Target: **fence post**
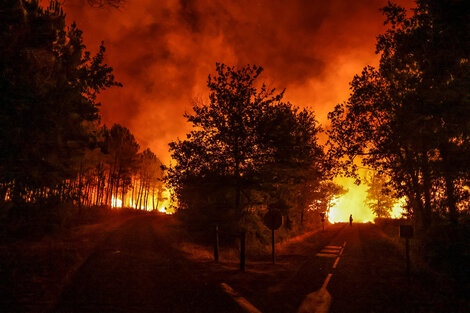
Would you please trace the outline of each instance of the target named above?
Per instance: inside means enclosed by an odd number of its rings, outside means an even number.
[[[245,241],[246,235],[245,231],[243,231],[241,232],[240,241],[240,269],[241,271],[245,271]]]
[[[406,272],[408,283],[410,280],[410,262],[409,245],[409,238],[406,238],[405,246],[406,254]]]
[[[275,264],[275,232],[273,228],[272,231],[272,264]]]
[[[217,225],[216,224],[215,229],[214,252],[214,258],[215,262],[218,262],[219,260],[219,230]]]

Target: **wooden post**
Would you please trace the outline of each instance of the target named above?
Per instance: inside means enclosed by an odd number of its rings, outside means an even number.
[[[405,244],[406,254],[406,270],[407,280],[410,281],[410,264],[409,247],[409,238],[406,238]]]
[[[241,232],[240,241],[240,269],[241,271],[245,271],[245,235],[245,231],[243,231]]]
[[[214,261],[217,262],[219,261],[219,233],[218,226],[215,226],[214,251]]]
[[[274,229],[272,229],[272,263],[275,264],[275,236]]]
[[[409,240],[414,237],[413,236],[414,231],[412,226],[408,225],[400,225],[399,231],[400,237],[401,238],[405,238],[405,244],[406,264],[406,272],[408,283],[410,280],[410,253]]]

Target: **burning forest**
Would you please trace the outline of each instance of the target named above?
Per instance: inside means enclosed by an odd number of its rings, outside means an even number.
[[[470,179],[469,10],[464,1],[419,0],[394,3],[382,1],[256,1],[10,0],[0,3],[0,280],[7,282],[0,289],[0,312],[50,312],[117,311],[212,312],[245,310],[251,312],[372,312],[409,311],[464,312],[469,282]],[[437,295],[432,303],[422,297],[433,290]],[[251,296],[252,304],[234,290]],[[30,283],[36,284],[33,292],[26,290]],[[234,263],[243,274],[235,275]]]

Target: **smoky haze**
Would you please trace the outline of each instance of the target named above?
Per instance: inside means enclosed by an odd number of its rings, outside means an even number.
[[[116,77],[125,87],[107,90],[100,97],[103,122],[109,125],[119,123],[131,129],[143,148],[148,146],[165,162],[169,162],[168,142],[183,136],[189,128],[182,114],[190,110],[193,99],[207,99],[206,83],[208,74],[214,72],[216,62],[232,65],[257,64],[265,69],[261,79],[273,87],[286,90],[286,99],[301,107],[308,106],[314,109],[320,122],[325,123],[327,113],[336,104],[345,100],[349,94],[348,83],[366,64],[377,64],[377,57],[374,53],[375,37],[384,30],[383,17],[379,11],[387,2],[380,0],[343,1],[305,0],[287,1],[265,0],[218,1],[208,0],[182,0],[178,1],[128,0],[119,10],[111,7],[97,8],[91,7],[86,0],[66,0],[64,5],[68,23],[75,21],[84,32],[85,45],[94,52],[102,39],[107,49],[107,62],[114,68]]]

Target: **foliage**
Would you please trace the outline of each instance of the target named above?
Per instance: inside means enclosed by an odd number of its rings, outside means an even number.
[[[466,209],[461,205],[469,198],[465,188],[469,183],[469,134],[468,121],[470,117],[469,92],[470,88],[468,55],[469,47],[468,33],[469,13],[464,1],[417,1],[417,7],[410,15],[401,7],[391,4],[383,9],[390,27],[385,34],[378,37],[377,51],[381,56],[379,68],[365,67],[361,75],[356,75],[351,83],[351,96],[347,103],[339,105],[329,115],[333,129],[329,132],[332,156],[343,160],[342,169],[353,177],[357,170],[356,157],[361,157],[363,164],[386,174],[392,178],[392,184],[399,197],[407,196],[410,211],[420,229],[428,226],[436,214],[444,214],[452,222],[456,224],[459,210]],[[445,205],[446,211],[439,210],[439,205]]]
[[[390,218],[392,210],[397,201],[393,196],[387,186],[386,176],[374,173],[365,181],[369,188],[367,190],[367,195],[365,203],[379,219],[382,218]]]
[[[342,186],[330,181],[326,181],[321,183],[318,189],[315,193],[314,201],[312,207],[318,212],[329,214],[332,204],[343,195],[349,191],[343,188]]]
[[[0,109],[0,180],[3,195],[7,189],[12,191],[10,196],[17,201],[23,201],[30,197],[29,191],[33,189],[46,188],[50,190],[57,188],[64,180],[76,177],[80,159],[88,148],[93,146],[95,139],[90,129],[98,120],[98,104],[95,99],[99,92],[108,87],[119,85],[112,74],[112,68],[103,63],[105,49],[102,44],[98,53],[92,57],[83,44],[81,32],[74,23],[69,27],[65,27],[65,16],[57,1],[52,1],[47,9],[40,8],[37,1],[19,1],[4,1],[0,6],[0,95],[2,102]]]
[[[82,33],[75,24],[66,27],[65,16],[58,1],[52,1],[46,9],[42,8],[37,1],[10,0],[0,2],[0,97],[2,102],[0,108],[0,219],[21,223],[22,221],[57,224],[65,219],[74,218],[93,208],[98,212],[101,206],[124,206],[156,209],[163,198],[161,161],[148,149],[139,154],[140,148],[132,133],[125,127],[115,124],[110,129],[100,124],[98,94],[106,88],[120,85],[114,78],[111,67],[104,63],[105,47],[101,45],[96,55],[92,56],[83,44]]]
[[[318,127],[312,112],[298,109],[290,104],[281,102],[283,92],[278,93],[262,84],[259,90],[255,87],[255,81],[262,72],[262,68],[255,66],[248,66],[238,69],[221,64],[217,64],[215,76],[209,76],[208,83],[210,93],[208,105],[197,105],[193,107],[194,113],[185,115],[194,128],[185,139],[170,143],[170,150],[176,163],[168,171],[167,181],[176,194],[180,208],[186,211],[199,226],[217,223],[229,224],[233,228],[237,228],[254,213],[270,204],[281,201],[285,203],[283,214],[287,216],[300,191],[300,185],[322,179],[325,167],[322,148],[317,144]]]
[[[162,171],[161,162],[149,148],[139,153],[140,147],[130,130],[120,124],[114,124],[109,130],[105,125],[101,129],[98,144],[100,148],[89,152],[81,161],[81,170],[77,179],[71,187],[73,189],[78,186],[78,205],[95,206],[104,205],[116,207],[133,207],[139,209],[156,210],[163,199]]]
[[[104,147],[107,154],[107,158],[106,162],[109,169],[108,180],[108,191],[106,194],[106,201],[110,200],[112,194],[119,194],[119,188],[121,188],[122,198],[131,182],[131,176],[137,167],[138,158],[137,154],[139,149],[139,145],[129,130],[121,125],[115,124],[107,133],[105,138]]]

